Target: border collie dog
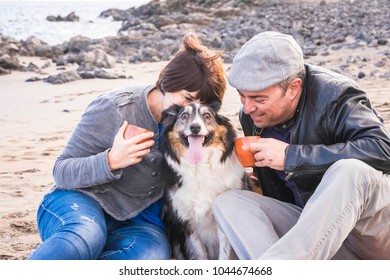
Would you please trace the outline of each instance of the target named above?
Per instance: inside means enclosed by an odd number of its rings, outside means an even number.
[[[163,122],[164,126],[163,137],[164,163],[163,178],[166,190],[166,204],[164,219],[168,232],[168,236],[171,244],[172,258],[177,259],[217,259],[221,256],[232,257],[234,253],[229,244],[217,227],[212,211],[212,204],[215,198],[224,191],[235,189],[249,189],[249,180],[247,174],[235,155],[234,148],[234,142],[237,135],[229,119],[218,114],[220,103],[208,104],[192,104],[184,106],[173,105],[163,112]]]

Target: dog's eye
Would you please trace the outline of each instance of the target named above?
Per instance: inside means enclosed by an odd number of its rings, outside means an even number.
[[[211,118],[211,114],[209,113],[204,113],[203,116],[205,119],[210,119]]]
[[[185,112],[183,112],[180,117],[181,117],[182,120],[186,120],[189,116],[189,113]]]

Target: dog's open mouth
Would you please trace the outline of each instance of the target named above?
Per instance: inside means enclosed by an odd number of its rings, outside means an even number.
[[[187,148],[186,157],[188,161],[194,164],[198,164],[202,161],[203,157],[203,147],[208,144],[211,140],[212,138],[212,134],[205,135],[193,135],[185,136],[184,133],[181,137],[183,143]]]
[[[211,133],[205,136],[203,135],[191,135],[187,136],[183,134],[181,136],[182,143],[188,148],[190,146],[191,142],[196,142],[194,141],[201,143],[202,146],[204,146],[208,144],[212,138],[212,134]]]

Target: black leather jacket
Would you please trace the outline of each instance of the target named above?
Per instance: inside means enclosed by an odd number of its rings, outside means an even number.
[[[390,173],[390,136],[383,124],[383,120],[378,113],[372,106],[365,92],[361,90],[355,82],[342,75],[311,65],[305,65],[307,75],[303,85],[302,94],[294,117],[280,127],[290,131],[290,144],[286,150],[285,167],[286,177],[295,182],[300,196],[305,205],[315,190],[326,170],[335,162],[341,159],[353,158],[358,159],[383,172]],[[293,195],[271,168],[253,168],[258,178],[264,195],[288,202],[294,203]],[[249,115],[244,114],[241,108],[240,121],[245,135],[255,135],[255,128]]]

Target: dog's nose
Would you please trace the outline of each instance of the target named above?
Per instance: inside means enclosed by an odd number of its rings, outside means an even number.
[[[193,134],[197,135],[195,134],[198,134],[201,129],[200,125],[198,124],[191,124],[190,126],[190,130]]]

